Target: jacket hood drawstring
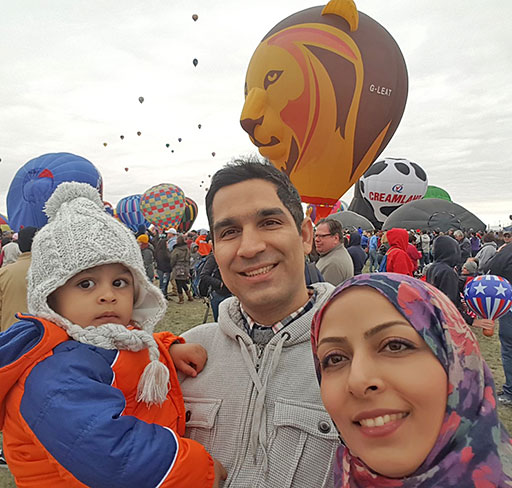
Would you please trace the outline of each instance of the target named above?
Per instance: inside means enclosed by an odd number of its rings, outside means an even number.
[[[278,366],[283,346],[285,341],[290,338],[290,334],[286,331],[281,333],[278,341],[272,354],[270,372],[266,376],[263,383],[255,367],[246,345],[241,336],[236,337],[240,347],[242,356],[253,383],[258,392],[255,404],[250,432],[250,444],[254,460],[256,463],[258,446],[261,447],[263,454],[263,468],[266,474],[268,470],[267,438],[266,423],[266,414],[265,401],[268,381],[274,374]]]

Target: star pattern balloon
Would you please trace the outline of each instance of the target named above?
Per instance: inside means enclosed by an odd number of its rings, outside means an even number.
[[[476,314],[484,319],[495,320],[509,311],[512,305],[512,286],[509,281],[504,278],[493,275],[485,275],[476,277],[465,286],[464,293],[464,298],[469,308]]]

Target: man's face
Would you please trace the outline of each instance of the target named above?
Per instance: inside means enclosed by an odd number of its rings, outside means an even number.
[[[260,319],[266,314],[274,320],[277,314],[283,315],[275,320],[275,322],[302,306],[307,298],[304,273],[304,256],[311,251],[312,233],[312,225],[309,218],[304,219],[300,234],[291,214],[277,196],[276,188],[272,183],[259,179],[253,179],[221,188],[215,195],[212,203],[214,247],[214,254],[224,282],[231,292],[238,297],[244,308],[254,320]]]
[[[317,252],[321,255],[326,254],[340,243],[339,237],[337,234],[333,236],[330,232],[328,224],[324,223],[320,223],[316,228],[315,237],[315,245]]]
[[[510,234],[506,233],[503,235],[503,239],[505,243],[510,243],[512,240],[512,236]]]

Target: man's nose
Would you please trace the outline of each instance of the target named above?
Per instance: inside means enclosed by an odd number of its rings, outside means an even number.
[[[237,253],[238,256],[246,258],[251,258],[262,252],[266,249],[266,244],[260,233],[257,229],[244,229],[241,236],[240,242]]]

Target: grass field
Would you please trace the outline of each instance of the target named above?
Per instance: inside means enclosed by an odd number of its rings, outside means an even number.
[[[174,334],[179,334],[198,324],[202,323],[205,315],[206,307],[199,299],[192,302],[186,302],[182,305],[178,305],[175,301],[170,303],[166,315],[157,328],[157,330],[171,330]],[[496,331],[493,337],[487,338],[477,330],[477,336],[480,343],[483,355],[493,373],[496,383],[499,389],[504,379],[500,357],[499,342]],[[14,480],[7,469],[0,469],[0,488],[15,488]],[[501,419],[511,433],[512,431],[512,407],[500,407],[499,414]],[[211,311],[208,317],[208,321],[212,320]]]

